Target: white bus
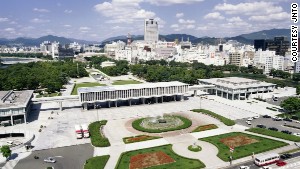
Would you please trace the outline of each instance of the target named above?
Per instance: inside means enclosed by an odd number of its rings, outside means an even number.
[[[79,125],[75,125],[75,131],[77,139],[81,139],[83,137],[82,132],[81,126]]]
[[[81,125],[84,138],[86,138],[90,137],[88,128],[87,124],[83,124]]]
[[[271,164],[276,163],[280,158],[279,154],[275,153],[271,153],[269,154],[260,156],[255,158],[255,159],[254,163],[258,166],[263,166]]]

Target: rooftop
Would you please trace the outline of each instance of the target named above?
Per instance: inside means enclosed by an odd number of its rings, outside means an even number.
[[[233,89],[246,88],[258,87],[269,86],[275,86],[275,84],[251,79],[236,77],[227,77],[225,78],[221,78],[203,79],[197,79],[201,82],[199,83],[204,82],[212,84],[219,86],[222,86]]]
[[[149,88],[162,87],[179,86],[188,85],[186,84],[181,82],[175,81],[171,82],[164,82],[150,83],[134,84],[122,85],[104,86],[88,87],[84,87],[78,88],[78,93],[99,92],[102,91],[108,91],[123,90],[136,89]]]
[[[5,108],[23,107],[26,107],[28,102],[29,102],[33,93],[33,90],[15,91],[9,90],[11,91],[0,91],[0,109]]]

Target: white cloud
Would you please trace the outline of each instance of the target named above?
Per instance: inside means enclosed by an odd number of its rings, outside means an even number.
[[[173,24],[169,27],[174,28],[178,28],[180,26],[177,24]]]
[[[285,21],[289,21],[290,16],[291,15],[286,12],[282,12],[280,13],[272,14],[265,16],[267,15],[253,16],[252,16],[248,19],[252,21],[263,22],[274,22]]]
[[[51,21],[49,20],[41,19],[37,18],[33,18],[35,19],[30,20],[30,22],[35,23],[47,23]]]
[[[10,20],[7,18],[1,18],[0,16],[0,22],[5,22]]]
[[[191,24],[195,23],[195,20],[189,20],[179,19],[178,22],[182,24]]]
[[[84,26],[86,27],[80,27],[79,30],[82,34],[83,33],[89,32],[90,29],[91,31],[91,28]]]
[[[178,18],[180,18],[184,16],[184,13],[177,13],[176,16]]]
[[[113,30],[118,30],[122,28],[123,27],[117,26],[112,27]]]
[[[45,9],[38,8],[34,8],[33,11],[40,12],[51,12],[49,10]]]
[[[162,6],[176,4],[190,4],[205,1],[203,0],[145,0],[145,1],[158,6]]]
[[[186,29],[194,29],[195,27],[195,25],[189,24],[190,25],[186,25]]]
[[[106,22],[109,23],[130,23],[147,18],[154,18],[156,14],[154,12],[143,9],[142,9],[139,4],[144,0],[113,0],[110,2],[105,2],[95,5],[94,8],[96,11],[109,18],[111,18]]]
[[[213,13],[208,13],[208,14],[204,16],[204,19],[224,19],[224,17],[218,12],[211,12]]]
[[[197,30],[204,31],[208,30],[208,27],[206,26],[200,26],[195,29]]]
[[[235,14],[254,15],[261,15],[275,13],[282,12],[282,7],[278,6],[277,6],[272,2],[266,2],[262,1],[260,2],[241,3],[235,5],[231,4],[223,3],[224,4],[219,4],[214,7],[215,10],[219,11],[223,11],[227,13],[228,14]]]
[[[229,22],[242,22],[243,20],[238,16],[239,17],[235,17],[229,18],[226,20]]]
[[[16,30],[13,28],[7,28],[5,29],[4,30],[4,31],[9,32],[14,32]]]
[[[70,10],[66,9],[64,12],[64,13],[69,14],[73,12],[74,11]]]
[[[66,27],[72,27],[72,26],[68,24],[66,24],[62,26]]]
[[[17,22],[13,21],[11,21],[10,24],[17,24]]]

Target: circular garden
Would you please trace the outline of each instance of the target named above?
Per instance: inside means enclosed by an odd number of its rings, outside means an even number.
[[[184,117],[177,115],[165,115],[161,116],[153,117],[141,118],[136,120],[132,122],[132,127],[137,130],[144,132],[153,133],[158,133],[172,131],[178,130],[185,129],[191,126],[192,125],[192,121]]]

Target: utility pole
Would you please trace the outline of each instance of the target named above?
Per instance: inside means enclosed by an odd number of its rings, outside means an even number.
[[[77,75],[79,78],[79,73],[78,62],[77,65]]]

